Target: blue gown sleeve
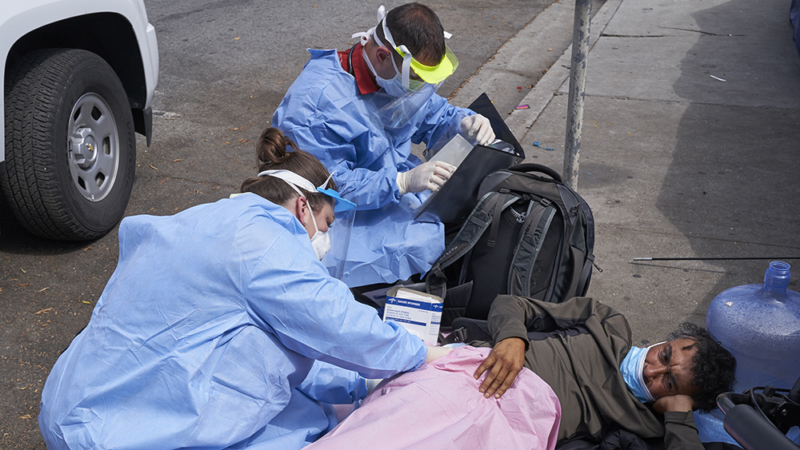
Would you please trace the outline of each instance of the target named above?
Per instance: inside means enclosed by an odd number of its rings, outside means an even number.
[[[351,404],[366,397],[367,393],[366,379],[355,372],[348,370],[320,361],[315,361],[306,378],[297,388],[311,398],[324,403],[337,404]]]
[[[330,172],[335,172],[334,179],[339,189],[340,194],[349,199],[357,201],[359,210],[379,209],[389,203],[399,201],[399,192],[396,181],[398,171],[394,165],[384,165],[378,168],[365,168],[358,165],[369,163],[370,155],[359,155],[359,149],[372,149],[377,153],[391,150],[385,147],[388,142],[384,139],[373,138],[365,127],[347,120],[340,120],[323,123],[314,123],[308,126],[280,127],[286,136],[295,141],[299,147],[317,157]],[[355,135],[351,141],[348,136]]]
[[[466,117],[477,114],[470,109],[453,106],[449,104],[446,99],[438,95],[434,95],[426,104],[426,114],[418,129],[412,137],[412,142],[418,144],[425,142],[430,149],[438,140],[443,138],[447,141],[458,134],[460,122]]]
[[[285,347],[306,357],[323,361],[342,368],[355,371],[367,378],[386,378],[398,373],[416,369],[426,361],[427,349],[422,341],[394,322],[382,322],[373,308],[356,302],[347,285],[333,278],[315,256],[309,242],[303,242],[287,231],[272,240],[268,250],[247,271],[244,292],[252,322],[275,335]],[[263,245],[263,236],[253,236],[249,243],[251,247]]]
[[[317,157],[329,171],[336,171],[334,178],[341,194],[346,198],[358,201],[358,209],[364,210],[380,208],[391,202],[399,202],[399,192],[396,184],[397,168],[395,164],[387,164],[388,152],[394,151],[388,139],[370,117],[367,106],[359,100],[354,83],[347,74],[337,67],[338,59],[333,55],[324,56],[327,52],[311,50],[312,58],[291,87],[273,115],[272,123],[297,144],[299,148]]]

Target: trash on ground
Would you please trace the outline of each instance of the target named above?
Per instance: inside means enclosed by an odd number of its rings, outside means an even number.
[[[548,151],[553,151],[554,149],[555,148],[548,147],[544,147],[540,142],[536,141],[534,141],[533,144],[536,147],[538,147]]]
[[[713,75],[709,75],[713,78],[719,81],[724,82],[727,80],[720,78]]]
[[[515,108],[515,109],[520,110],[529,109],[530,107],[530,106],[526,104],[524,105],[520,105]]]

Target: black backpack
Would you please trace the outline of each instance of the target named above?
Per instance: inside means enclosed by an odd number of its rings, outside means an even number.
[[[451,240],[449,235],[446,248],[425,277],[426,291],[444,298],[442,326],[451,326],[453,319],[460,317],[486,320],[492,302],[498,294],[512,294],[552,302],[561,302],[572,297],[585,295],[588,288],[593,264],[594,222],[590,208],[583,198],[563,183],[559,174],[548,167],[536,164],[521,164],[489,174],[483,179],[478,192],[478,203]]]

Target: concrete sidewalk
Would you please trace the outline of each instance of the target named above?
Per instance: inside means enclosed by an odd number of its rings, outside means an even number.
[[[631,320],[636,343],[658,342],[681,321],[704,323],[707,306],[723,289],[742,284],[761,283],[769,261],[633,262],[633,257],[800,257],[800,57],[792,39],[788,1],[719,0],[654,2],[641,0],[608,0],[592,20],[578,191],[592,206],[596,223],[596,256],[603,273],[594,272],[589,294],[623,311]],[[521,102],[531,109],[514,111],[506,121],[526,149],[527,162],[541,163],[562,171],[571,49],[567,50]],[[497,80],[487,76],[484,85],[472,81],[459,92],[453,103],[496,86]],[[800,260],[786,261],[796,266],[790,289],[800,290]],[[502,64],[518,64],[527,56],[522,52]],[[556,151],[534,147],[534,140]],[[529,47],[541,48],[534,39]]]

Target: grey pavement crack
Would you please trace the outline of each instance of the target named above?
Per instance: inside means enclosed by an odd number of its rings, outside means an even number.
[[[757,242],[753,242],[735,239],[716,238],[712,237],[688,235],[690,234],[662,232],[647,230],[643,230],[621,226],[609,225],[605,225],[618,230],[631,231],[641,233],[656,234],[669,236],[682,237],[689,239],[694,239],[715,241],[730,242],[738,244],[756,245],[766,247],[773,247],[785,249],[800,249],[800,247],[773,244]]]
[[[651,38],[666,37],[670,37],[670,35],[630,35],[612,34],[608,34],[604,33],[600,35],[602,36],[600,37],[606,37],[629,38]]]
[[[137,173],[137,178],[141,178],[151,180],[159,179],[163,178],[172,180],[176,180],[198,184],[213,185],[211,186],[229,187],[235,189],[239,189],[239,186],[236,186],[207,181],[199,181],[183,178],[171,176],[152,176],[138,175]]]
[[[734,37],[732,36],[740,37],[747,36],[742,34],[721,34],[708,32],[699,30],[689,29],[670,27],[658,27],[664,29],[670,29],[682,31],[694,32],[699,33],[705,35],[713,36],[728,37]]]
[[[678,35],[658,34],[651,35],[617,34],[601,33],[601,37],[631,38],[650,38],[673,37],[681,37]],[[721,34],[703,31],[701,30],[688,29],[671,27],[660,27],[658,28],[682,31],[691,32],[709,36],[728,37],[741,37],[747,35],[735,34]]]

